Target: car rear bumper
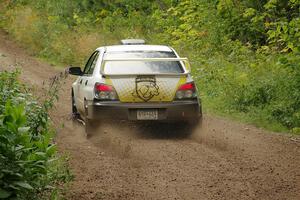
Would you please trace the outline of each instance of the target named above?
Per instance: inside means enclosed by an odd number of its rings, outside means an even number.
[[[169,103],[132,103],[110,102],[98,102],[92,101],[87,104],[87,118],[97,120],[130,120],[134,121],[138,120],[137,117],[137,110],[157,110],[158,115],[157,121],[193,121],[199,119],[202,115],[201,105],[198,100],[192,100],[190,101],[176,101]]]

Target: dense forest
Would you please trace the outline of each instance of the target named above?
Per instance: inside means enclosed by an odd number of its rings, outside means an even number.
[[[165,44],[173,46],[182,56],[186,56],[191,60],[193,74],[200,90],[206,111],[228,116],[276,131],[289,130],[294,133],[300,133],[300,0],[165,0],[133,0],[129,1],[119,0],[38,0],[34,1],[24,0],[3,0],[0,9],[1,15],[0,26],[33,54],[54,64],[69,64],[83,66],[84,61],[93,49],[101,45],[118,44],[120,39],[129,38],[144,38],[150,44]]]

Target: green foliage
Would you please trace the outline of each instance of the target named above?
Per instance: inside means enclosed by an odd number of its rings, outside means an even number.
[[[70,177],[67,169],[61,161],[61,158],[57,157],[57,152],[56,145],[52,143],[52,139],[53,133],[49,127],[48,116],[47,111],[51,106],[53,99],[50,98],[41,105],[34,100],[26,87],[20,84],[17,79],[19,71],[13,72],[1,72],[0,75],[0,161],[0,199],[34,199],[43,197],[42,192],[46,190],[50,190],[55,187],[55,182],[60,181],[65,181]],[[50,88],[49,93],[56,91]]]
[[[285,0],[287,1],[271,0],[256,1],[248,0],[237,1],[229,0],[220,0],[218,3],[217,8],[224,21],[227,33],[233,39],[237,39],[244,42],[248,42],[255,45],[257,49],[262,45],[268,45],[272,47],[276,50],[279,50],[284,52],[291,51],[299,51],[300,33],[299,34],[300,24],[300,0]]]
[[[278,130],[282,127],[295,131],[300,127],[299,112],[299,87],[300,15],[300,0],[281,1],[277,0],[243,0],[239,1],[231,0],[182,0],[145,1],[137,0],[128,1],[120,0],[77,0],[71,1],[40,0],[36,1],[22,0],[7,0],[1,15],[3,27],[19,41],[39,56],[58,63],[66,63],[76,65],[82,65],[92,50],[98,46],[118,43],[121,38],[145,38],[149,43],[172,45],[181,55],[189,57],[192,63],[192,73],[198,84],[204,103],[204,107],[213,112],[243,117],[258,125]]]

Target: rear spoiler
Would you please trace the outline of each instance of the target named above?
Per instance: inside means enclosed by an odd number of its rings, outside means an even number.
[[[179,75],[186,75],[190,73],[190,68],[191,70],[190,64],[188,60],[188,58],[114,58],[112,59],[103,59],[102,65],[100,70],[102,75],[107,75],[112,76],[110,75],[117,76],[124,76],[133,75],[131,74],[105,74],[104,71],[104,67],[106,62],[121,61],[144,61],[155,62],[159,62],[166,61],[164,62],[180,61],[183,66],[185,71],[183,72],[185,73],[168,73],[150,74],[137,74],[140,75]]]

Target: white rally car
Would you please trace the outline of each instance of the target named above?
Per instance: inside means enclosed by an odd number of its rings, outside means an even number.
[[[187,123],[192,126],[201,122],[202,116],[201,102],[198,96],[196,86],[190,74],[190,66],[186,58],[180,58],[172,47],[157,45],[145,45],[143,40],[122,40],[122,45],[106,46],[97,48],[92,54],[86,64],[83,71],[78,67],[70,67],[68,73],[79,76],[72,86],[72,108],[73,116],[80,117],[85,121],[86,132],[89,136],[95,127],[99,125],[101,120],[122,120],[145,121],[155,121],[171,123]]]

